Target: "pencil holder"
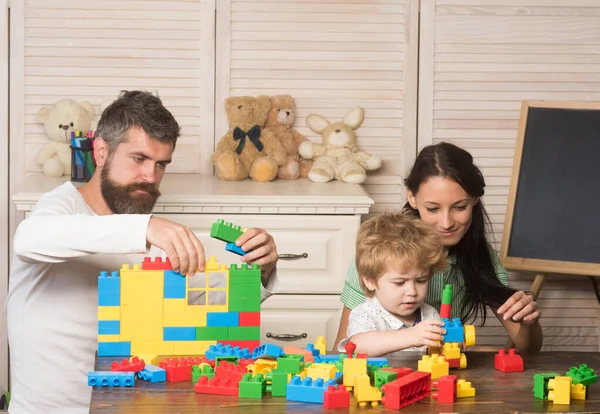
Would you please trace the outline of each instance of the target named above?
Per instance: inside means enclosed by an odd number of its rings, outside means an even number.
[[[95,170],[95,166],[93,154],[93,148],[83,148],[70,146],[71,150],[71,181],[80,182],[88,182],[91,178]]]

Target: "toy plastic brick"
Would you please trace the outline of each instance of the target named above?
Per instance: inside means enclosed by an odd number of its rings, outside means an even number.
[[[548,391],[549,393],[548,384],[549,380],[556,377],[562,375],[558,373],[538,373],[534,375],[534,397],[543,400],[548,400]]]
[[[418,361],[418,371],[431,373],[431,379],[434,380],[449,374],[449,365],[444,356],[438,355],[424,355],[420,361]]]
[[[452,359],[460,359],[461,349],[460,351],[459,345],[458,343],[452,342],[444,342],[442,348],[441,353],[446,359],[448,361]]]
[[[314,347],[320,351],[320,355],[324,355],[327,353],[326,346],[326,341],[324,336],[319,336],[316,341]]]
[[[163,327],[163,341],[196,341],[196,327]]]
[[[379,369],[374,372],[373,384],[377,389],[381,390],[382,386],[397,379],[398,377],[398,373],[393,371],[387,371],[383,369]]]
[[[548,400],[554,402],[554,404],[566,405],[570,405],[571,381],[571,377],[565,376],[558,376],[548,381]]]
[[[241,247],[238,247],[235,243],[229,242],[225,244],[225,250],[236,254],[242,256],[243,256],[248,252],[243,251]]]
[[[211,237],[227,242],[235,243],[235,242],[243,233],[241,226],[234,226],[231,222],[226,222],[222,219],[218,219],[217,222],[213,223],[211,227],[210,236]]]
[[[239,312],[207,312],[207,326],[211,327],[214,326],[239,326]]]
[[[260,326],[260,312],[239,312],[239,326]]]
[[[320,378],[324,380],[335,379],[337,371],[336,367],[332,364],[318,363],[314,363],[309,365],[306,369],[306,376],[310,377],[314,379]]]
[[[249,354],[253,352],[253,350],[260,346],[260,340],[219,340],[219,343],[225,346],[238,347],[242,349],[248,349]],[[251,355],[247,355],[249,356],[240,359],[248,358],[249,359]]]
[[[437,388],[437,391],[432,394],[433,398],[438,400],[439,403],[454,403],[457,397],[457,377],[454,375],[447,375],[449,376],[444,376],[432,382],[432,388]]]
[[[313,381],[313,379],[309,377],[303,379],[296,375],[291,380],[287,387],[287,391],[286,400],[291,401],[297,401],[315,403],[323,404],[325,391],[329,386],[336,386],[334,380],[323,381],[323,379],[317,379]]]
[[[354,386],[355,376],[367,372],[367,358],[344,358],[342,366],[343,378],[343,383],[350,391]]]
[[[123,372],[101,371],[92,371],[88,373],[88,386],[100,386],[133,387],[135,380],[135,373],[131,372]]]
[[[116,334],[120,334],[120,321],[118,320],[99,320],[98,323],[98,334],[100,335],[109,334],[111,335]]]
[[[279,345],[269,344],[261,345],[253,351],[252,356],[253,359],[264,358],[272,358],[276,359],[285,354],[282,349]]]
[[[360,406],[366,406],[369,402],[373,406],[378,405],[381,400],[382,396],[382,392],[375,387],[371,386],[369,376],[364,372],[355,376],[354,392],[354,396]]]
[[[205,363],[200,363],[202,364],[192,366],[192,382],[193,384],[197,383],[200,377],[205,376],[209,378],[209,379],[215,376],[215,373],[213,369],[209,364]]]
[[[349,408],[350,404],[350,393],[344,385],[334,386],[330,384],[324,394],[324,399],[323,404],[325,408]]]
[[[460,343],[464,342],[464,328],[460,319],[459,318],[455,318],[451,320],[444,318],[442,318],[442,322],[444,322],[443,328],[447,331],[444,337],[444,342],[460,342]]]
[[[453,292],[451,284],[446,284],[444,288],[443,288],[441,304],[440,311],[440,317],[444,319],[449,319],[451,316],[452,300]]]
[[[598,381],[598,376],[595,374],[593,369],[588,367],[587,364],[580,364],[579,367],[571,367],[565,375],[571,377],[573,385],[582,384],[586,387]]]
[[[111,272],[110,277],[106,271],[101,271],[98,280],[98,306],[120,306],[120,280],[119,273],[116,271]]]
[[[143,270],[172,270],[170,259],[167,257],[164,261],[161,257],[157,257],[153,260],[149,257],[144,257],[143,261],[141,265]]]
[[[158,366],[151,364],[146,364],[143,370],[137,373],[138,378],[142,379],[142,380],[154,383],[162,382],[166,382],[166,371]]]
[[[206,376],[201,376],[194,386],[194,392],[197,393],[218,395],[239,396],[239,381],[228,378],[220,378],[216,376],[210,379]]]
[[[131,356],[131,342],[98,342],[98,356]]]
[[[192,375],[192,365],[194,365],[194,358],[172,358],[167,358],[159,363],[159,367],[166,370],[166,380],[169,382],[178,382],[191,381]]]
[[[289,374],[285,372],[280,372],[276,370],[267,372],[265,376],[266,380],[266,392],[272,394],[270,395],[274,397],[281,396],[286,396],[287,387]]]
[[[457,398],[471,397],[475,397],[476,391],[474,387],[472,387],[471,382],[468,382],[463,379],[459,379],[456,385],[456,388]]]
[[[500,349],[495,356],[495,369],[499,371],[507,373],[512,372],[524,372],[524,367],[523,360],[521,356],[517,354],[515,348],[510,348],[507,356],[505,349]]]
[[[426,372],[420,372],[416,371],[404,376],[382,386],[382,390],[383,394],[382,401],[386,408],[400,409],[427,397],[431,389],[431,374]]]
[[[305,364],[303,361],[303,356],[294,354],[286,354],[277,360],[277,370],[280,371],[295,375],[299,374],[303,369],[304,371]],[[366,370],[366,364],[365,367]]]
[[[186,298],[186,277],[180,273],[178,273],[172,270],[164,270],[164,298]]]
[[[243,349],[238,346],[233,347],[230,345],[225,345],[218,343],[218,344],[210,346],[208,351],[204,352],[207,359],[214,359],[221,356],[225,357],[230,356],[234,356],[240,358],[248,358],[251,356],[249,351],[247,348],[243,348]]]
[[[259,399],[263,398],[266,392],[266,381],[265,377],[261,374],[257,374],[253,377],[251,373],[246,373],[242,378],[239,384],[239,398],[254,398]]]
[[[215,369],[215,374],[222,378],[229,378],[234,379],[240,381],[246,373],[246,368],[237,364],[226,361],[222,361]]]
[[[585,400],[586,398],[586,388],[587,387],[582,384],[578,384],[574,385],[573,384],[571,385],[570,396],[571,400]]]
[[[136,355],[130,359],[132,360],[127,359],[123,359],[120,363],[117,361],[112,362],[110,371],[117,372],[137,372],[143,370],[146,364],[143,360],[140,360]]]

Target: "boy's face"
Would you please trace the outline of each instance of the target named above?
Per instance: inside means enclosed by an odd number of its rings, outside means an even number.
[[[417,267],[408,267],[399,260],[394,260],[388,265],[384,275],[378,279],[376,283],[365,279],[364,282],[367,287],[375,292],[375,296],[382,306],[385,309],[403,322],[411,325],[414,321],[413,315],[418,308],[423,304],[427,291],[428,284],[430,276],[429,269],[421,269]]]

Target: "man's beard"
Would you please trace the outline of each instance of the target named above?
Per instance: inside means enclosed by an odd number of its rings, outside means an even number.
[[[157,200],[161,194],[158,189],[153,183],[143,182],[126,185],[119,185],[109,177],[110,163],[106,163],[101,172],[101,192],[104,199],[111,211],[116,214],[147,214],[151,213]],[[136,190],[142,190],[147,192],[147,194],[140,193],[136,193]]]

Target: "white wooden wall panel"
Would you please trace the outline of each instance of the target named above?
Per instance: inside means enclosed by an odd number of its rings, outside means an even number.
[[[365,108],[365,121],[357,131],[360,148],[383,157],[385,165],[378,171],[370,174],[365,186],[376,202],[371,212],[398,207],[404,199],[402,181],[406,169],[414,158],[416,143],[416,113],[418,0],[309,1],[305,0],[282,1],[266,0],[225,0],[217,5],[217,61],[216,120],[215,139],[219,140],[228,127],[223,105],[224,99],[232,95],[289,94],[295,98],[297,107],[296,128],[312,140],[321,140],[305,124],[306,115],[317,112],[332,121],[339,121],[355,104]]]
[[[492,222],[496,249],[500,248],[517,132],[521,101],[527,99],[596,101],[600,99],[600,31],[600,3],[594,0],[557,0],[550,2],[543,0],[421,0],[419,87],[418,148],[442,141],[450,141],[470,151],[481,168],[487,183],[484,201]],[[539,301],[543,311],[542,323],[546,337],[544,349],[579,350],[597,351],[599,347],[598,335],[599,317],[598,302],[587,279],[579,277],[558,279],[553,276],[542,291]],[[506,337],[495,318],[478,331],[478,344],[504,344]],[[511,284],[522,289],[531,287],[532,275],[511,273]]]
[[[0,95],[1,99],[0,104],[0,148],[3,148],[0,152],[0,181],[0,216],[2,220],[0,224],[0,236],[3,240],[0,244],[0,262],[2,266],[0,270],[0,304],[4,305],[6,297],[9,267],[9,222],[8,215],[10,203],[9,192],[9,157],[8,153],[9,115],[8,101],[9,91],[9,65],[8,61],[9,49],[9,17],[7,0],[0,0]],[[0,316],[0,395],[8,390],[8,344],[5,311]]]
[[[212,173],[208,160],[212,150],[214,117],[214,0],[164,1],[142,0],[108,1],[44,0],[27,0],[15,2],[15,24],[23,24],[23,43],[15,41],[15,52],[23,62],[23,69],[22,86],[24,119],[15,126],[21,137],[12,141],[23,146],[20,170],[25,174],[42,171],[35,161],[35,154],[47,141],[42,124],[38,122],[36,114],[40,107],[51,104],[62,98],[91,101],[96,107],[96,121],[100,115],[100,103],[106,99],[114,99],[122,89],[140,89],[157,92],[180,123],[183,132],[168,173]]]

